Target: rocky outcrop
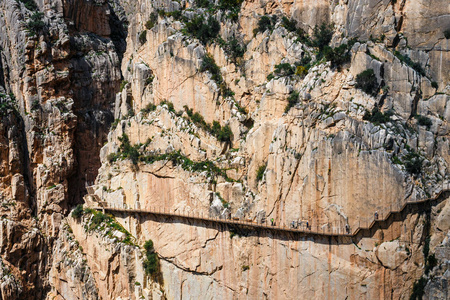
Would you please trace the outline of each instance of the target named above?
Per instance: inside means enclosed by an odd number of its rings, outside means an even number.
[[[97,195],[115,207],[150,209],[155,207],[217,215],[230,211],[233,217],[256,219],[262,214],[280,224],[289,224],[293,221],[307,221],[314,227],[349,225],[353,228],[368,221],[377,212],[384,213],[406,201],[421,199],[437,194],[448,183],[448,118],[446,109],[449,97],[435,92],[445,91],[448,80],[436,75],[437,65],[423,63],[421,69],[404,58],[408,55],[414,61],[428,62],[425,52],[441,51],[431,45],[411,46],[407,34],[421,36],[420,30],[411,28],[399,33],[412,8],[409,3],[369,2],[346,3],[303,3],[285,4],[244,2],[239,17],[240,30],[234,28],[229,20],[223,20],[229,29],[220,31],[222,38],[236,36],[247,42],[246,51],[239,67],[228,58],[225,48],[214,44],[202,45],[188,35],[177,32],[182,24],[171,17],[159,17],[155,26],[146,30],[146,41],[142,44],[138,39],[152,10],[146,2],[139,7],[123,5],[137,17],[132,24],[122,69],[126,82],[116,101],[117,127],[109,134],[108,142],[101,151],[102,165],[97,178]],[[383,291],[383,297],[408,298],[414,282],[422,275],[413,262],[425,265],[422,249],[426,235],[436,236],[436,232],[429,232],[420,225],[426,216],[413,213],[404,220],[374,234],[376,240],[361,238],[356,246],[340,241],[303,240],[289,243],[267,237],[231,239],[216,228],[201,228],[175,223],[162,224],[155,220],[122,216],[122,223],[142,242],[151,237],[162,260],[162,270],[168,297],[176,299],[194,295],[220,295],[224,298],[238,298],[245,294],[265,296],[272,298],[296,298],[291,292],[293,284],[310,298],[328,298],[326,281],[336,283],[342,296],[373,297]],[[339,45],[342,36],[360,39],[352,46],[350,63],[339,69],[325,63],[313,65],[305,77],[267,77],[280,62],[292,65],[306,55],[313,55],[310,47],[277,23],[272,31],[252,34],[260,14],[292,15],[310,34],[314,25],[331,20],[335,22],[334,44]],[[209,79],[210,74],[199,72],[203,55],[208,52],[213,56],[227,85],[235,92],[234,99],[220,97],[215,81]],[[184,105],[203,116],[206,123],[217,121],[223,126],[228,124],[234,133],[230,148],[216,140],[203,125],[187,114]],[[155,160],[156,156],[178,150],[193,163],[211,161],[226,172],[218,176],[192,169],[174,160]],[[372,68],[383,91],[372,97],[354,87],[357,74]],[[426,181],[411,173],[407,161],[399,161],[398,157],[408,157],[408,153],[421,153]],[[124,134],[137,150],[143,162],[120,159]],[[366,114],[375,107],[385,112],[392,110],[394,114],[388,122],[368,122]],[[400,277],[401,272],[408,274],[402,281],[404,289],[388,292]],[[294,91],[299,93],[299,101],[287,110],[287,99]],[[296,263],[296,254],[279,255],[289,249],[303,258],[313,253],[323,253]],[[164,99],[174,105],[162,105],[148,113],[148,103],[159,104]],[[441,41],[444,28],[439,25],[432,39]],[[426,116],[432,123],[425,126],[416,119],[416,115]],[[323,286],[312,288],[310,282],[322,282]],[[271,290],[265,289],[261,282],[270,282]],[[259,176],[257,170],[265,165],[265,172]],[[281,278],[297,278],[292,282],[283,282]],[[414,234],[416,244],[411,244],[411,230]],[[331,274],[327,281],[322,274]],[[179,9],[168,6],[167,11]],[[283,270],[296,270],[288,274]]]
[[[448,30],[450,23],[444,1],[352,1],[242,2],[239,8],[227,10],[227,1],[219,1],[206,10],[193,1],[90,1],[56,0],[44,1],[6,0],[0,3],[0,233],[2,298],[74,298],[97,299],[124,298],[246,298],[332,298],[335,292],[344,298],[408,298],[414,284],[422,284],[426,297],[448,298],[448,193],[444,193],[422,212],[409,207],[384,225],[354,239],[280,236],[265,232],[251,232],[177,220],[117,215],[117,220],[134,236],[125,241],[124,232],[90,227],[92,220],[85,214],[80,220],[68,216],[71,208],[82,201],[86,185],[95,181],[93,200],[99,198],[112,206],[148,209],[155,207],[220,217],[259,220],[274,219],[276,224],[307,223],[315,228],[354,228],[368,223],[377,211],[381,216],[407,202],[434,197],[449,184],[449,119]],[[161,266],[160,280],[144,275],[140,246],[152,238]],[[346,52],[336,54],[317,42],[316,24],[333,23],[329,46],[334,47],[348,43],[348,61],[336,63]],[[358,74],[372,68],[376,90],[363,92]],[[201,26],[202,34],[217,37],[199,41],[195,33]]]
[[[47,299],[99,299],[98,290],[93,274],[87,263],[86,254],[83,253],[83,248],[74,236],[72,229],[67,222],[60,231],[58,239],[55,243],[54,248],[52,267],[49,274],[50,281],[52,288],[51,292],[47,295]]]
[[[70,8],[76,14],[67,1],[8,1],[0,3],[1,88],[1,148],[2,166],[0,191],[4,205],[2,209],[2,233],[2,258],[17,269],[23,287],[21,297],[42,299],[49,289],[47,277],[53,241],[57,238],[60,225],[71,204],[81,200],[86,180],[94,180],[99,164],[99,158],[94,152],[99,150],[112,117],[110,102],[114,97],[120,78],[118,50],[109,36],[112,31],[109,26],[108,7],[104,2],[100,7],[88,1],[77,2],[80,7],[92,7],[90,11],[76,15],[89,19],[102,15],[104,23],[90,22],[99,26],[93,34],[94,28],[79,28],[75,25],[82,20],[78,19],[70,21],[71,15],[63,10]]]

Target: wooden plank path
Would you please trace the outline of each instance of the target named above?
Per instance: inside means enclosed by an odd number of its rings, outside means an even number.
[[[213,218],[200,213],[193,212],[191,213],[183,213],[173,212],[163,209],[157,208],[149,210],[125,208],[115,208],[107,206],[105,207],[93,207],[93,209],[111,212],[134,214],[145,214],[169,217],[177,217],[186,219],[210,222],[247,227],[258,229],[266,229],[276,231],[303,233],[307,233],[311,235],[334,236],[351,236],[351,234],[344,233],[337,228],[331,231],[325,230],[325,227],[321,230],[318,226],[315,228],[311,228],[311,225],[308,230],[305,226],[300,226],[300,228],[294,228],[287,226],[270,225],[265,223],[260,223],[244,220],[238,220],[221,218],[217,217]]]
[[[294,233],[301,233],[311,235],[333,237],[354,237],[364,230],[370,230],[378,223],[386,222],[393,214],[399,214],[409,206],[435,201],[443,194],[450,191],[448,188],[440,191],[435,197],[418,200],[408,201],[400,205],[390,206],[390,209],[387,213],[372,217],[371,220],[364,222],[366,226],[361,225],[360,220],[357,226],[350,232],[346,232],[345,227],[334,227],[327,224],[320,226],[319,225],[306,227],[306,225],[300,226],[296,228],[284,225],[272,225],[265,223],[254,222],[251,220],[244,220],[228,219],[216,217],[211,217],[202,213],[194,212],[183,213],[159,207],[154,207],[147,210],[143,209],[121,208],[113,207],[109,206],[107,202],[96,202],[102,206],[91,207],[94,209],[104,211],[129,214],[144,214],[169,217],[176,217],[185,219],[203,221],[258,229],[265,229],[273,231],[280,231]],[[95,199],[98,200],[100,198],[96,195]]]

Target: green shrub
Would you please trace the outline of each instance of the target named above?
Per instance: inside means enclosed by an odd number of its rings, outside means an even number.
[[[34,11],[38,9],[37,5],[34,0],[20,0],[28,10]]]
[[[247,265],[243,265],[242,267],[242,271],[246,271],[250,269],[251,268]]]
[[[363,120],[366,120],[377,125],[391,121],[391,116],[393,115],[393,111],[389,110],[388,111],[384,113],[380,111],[378,107],[374,107],[370,113],[367,109],[363,117]]]
[[[39,100],[35,100],[32,102],[31,109],[32,111],[37,110],[41,107],[40,106]]]
[[[129,159],[133,162],[132,163],[136,165],[138,163],[139,159],[139,153],[138,149],[140,148],[140,145],[136,145],[132,146],[130,143],[128,136],[124,132],[120,138],[119,136],[119,142],[120,140],[121,144],[119,148],[120,152],[120,157],[123,159]]]
[[[308,53],[304,54],[306,53],[302,54],[301,60],[295,63],[296,66],[303,66],[307,69],[309,69],[310,65],[310,64],[312,60],[311,56]]]
[[[218,136],[220,132],[222,129],[220,123],[216,121],[213,121],[213,123],[211,129],[211,134],[215,135],[213,136]]]
[[[28,21],[26,26],[29,32],[35,34],[36,34],[45,28],[45,24],[43,20],[44,13],[40,12],[36,12],[32,14],[29,21]]]
[[[144,243],[145,255],[145,260],[143,261],[143,265],[145,273],[153,278],[159,277],[158,276],[160,272],[159,260],[157,254],[154,249],[153,243],[150,239]]]
[[[196,112],[192,114],[191,119],[194,123],[197,123],[203,125],[203,126],[207,124],[206,123],[203,117],[200,113]]]
[[[154,245],[152,240],[147,240],[144,244],[144,248],[147,252],[151,252],[154,251]]]
[[[333,25],[331,24],[322,23],[319,27],[317,24],[314,28],[313,33],[313,38],[312,42],[314,46],[319,48],[319,50],[323,50],[326,46],[328,46],[332,38],[333,34]]]
[[[262,180],[263,178],[263,176],[267,166],[266,164],[262,165],[257,169],[256,179],[258,182]]]
[[[122,92],[125,87],[128,83],[128,81],[122,80],[120,86],[120,91]]]
[[[288,104],[285,109],[285,113],[288,113],[291,108],[294,107],[298,100],[299,96],[299,92],[298,91],[294,91],[292,92],[291,92],[288,98]]]
[[[157,106],[152,103],[150,103],[146,105],[147,106],[140,111],[144,113],[144,114],[148,114],[149,113],[156,110]]]
[[[173,103],[166,100],[164,100],[160,103],[161,107],[163,105],[167,105],[169,112],[176,113],[176,111],[175,111]]]
[[[139,35],[139,40],[141,44],[145,44],[147,41],[147,30],[142,31]]]
[[[413,290],[411,296],[410,295],[410,300],[422,300],[423,298],[424,290],[427,283],[427,279],[425,277],[421,277],[418,281],[415,282],[413,286]]]
[[[356,76],[356,83],[355,87],[362,90],[363,91],[367,94],[374,96],[376,96],[378,92],[379,87],[376,76],[373,69],[369,69],[362,72]]]
[[[277,21],[277,17],[276,15],[272,15],[271,17],[264,15],[265,16],[261,16],[257,24],[257,28],[254,29],[254,35],[255,35],[259,32],[263,33],[267,30],[272,31],[275,27]]]
[[[430,237],[428,236],[425,238],[424,245],[423,249],[422,249],[425,260],[427,260],[428,256],[429,256],[430,244]]]
[[[218,3],[219,8],[223,10],[232,10],[236,8],[238,8],[240,9],[241,4],[242,6],[243,0],[219,0]]]
[[[232,132],[231,128],[227,125],[225,125],[220,131],[217,135],[218,140],[222,142],[231,142],[232,136]]]
[[[174,11],[166,13],[166,14],[169,18],[170,16],[174,18],[175,20],[179,20],[183,19],[183,16],[181,11],[179,10],[174,10]]]
[[[184,33],[191,35],[198,39],[204,46],[208,42],[217,37],[220,31],[220,23],[216,19],[211,16],[209,16],[207,20],[201,15],[197,15],[185,24]]]
[[[214,58],[209,54],[207,54],[202,58],[202,63],[200,67],[200,72],[203,72],[208,71],[212,74],[211,79],[215,81],[215,82],[219,84],[223,82],[223,79],[221,74],[220,69],[215,62]]]
[[[213,5],[213,3],[212,3],[208,0],[195,0],[194,2],[197,7],[202,8],[207,8]]]
[[[282,64],[275,65],[275,67],[274,74],[277,76],[290,76],[295,74],[296,68],[295,68],[291,65],[288,63],[280,63]]]
[[[435,256],[435,254],[430,254],[432,255],[429,255],[426,261],[425,275],[426,274],[427,274],[436,266],[438,262]]]
[[[422,66],[419,62],[415,62],[411,60],[411,58],[407,55],[403,55],[399,52],[398,51],[394,51],[394,54],[399,60],[407,65],[413,69],[418,73],[423,76],[426,76],[426,73]]]
[[[326,59],[326,60],[331,62],[331,67],[339,67],[343,64],[349,62],[351,58],[350,52],[350,48],[351,48],[349,44],[343,44],[338,47],[334,48],[328,47],[330,46],[325,46],[323,51],[323,55]]]
[[[450,39],[450,29],[448,29],[444,31],[444,36],[446,39]]]
[[[236,63],[237,59],[243,57],[246,50],[246,49],[245,45],[242,45],[235,37],[231,37],[233,38],[229,39],[224,48],[225,53],[226,53],[232,62]]]
[[[82,214],[89,214],[93,215],[89,223],[85,228],[88,232],[95,230],[103,231],[106,228],[110,229],[103,232],[110,238],[114,238],[113,233],[115,229],[125,234],[125,237],[122,242],[129,245],[134,245],[131,239],[131,234],[116,221],[113,216],[107,215],[99,211],[89,208],[85,208]]]
[[[158,20],[158,16],[156,12],[152,12],[149,19],[146,23],[145,25],[146,29],[150,30],[151,29],[157,24]]]
[[[402,158],[405,163],[405,167],[406,171],[412,174],[417,175],[421,173],[422,171],[423,158],[418,154],[414,152],[410,152]]]
[[[429,129],[432,125],[432,123],[431,119],[425,116],[420,115],[416,115],[415,117],[417,120],[419,125],[421,126],[425,126]]]
[[[397,157],[399,156],[393,156],[392,158],[392,162],[395,164],[403,164],[403,162]]]
[[[434,82],[431,82],[431,86],[436,89],[438,89],[438,83],[436,81],[432,81]]]
[[[293,19],[289,19],[283,15],[281,25],[286,28],[289,32],[296,32],[297,30],[297,21]]]
[[[83,205],[79,204],[80,205],[77,205],[75,209],[73,211],[71,215],[73,218],[78,219],[83,215]]]

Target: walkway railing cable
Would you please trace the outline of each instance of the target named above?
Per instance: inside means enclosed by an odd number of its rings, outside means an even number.
[[[217,217],[213,217],[200,212],[185,210],[182,213],[179,209],[174,210],[164,207],[151,207],[148,209],[139,209],[129,208],[125,205],[121,207],[112,206],[107,202],[101,201],[99,196],[94,194],[94,187],[88,187],[88,194],[95,199],[94,203],[100,206],[91,205],[93,209],[112,212],[136,214],[146,214],[182,218],[194,220],[206,221],[224,224],[265,229],[298,233],[303,233],[312,235],[333,236],[356,236],[362,230],[369,230],[375,226],[375,224],[387,221],[392,214],[400,213],[409,206],[433,201],[438,199],[444,193],[450,191],[449,189],[443,189],[434,197],[425,199],[405,201],[401,206],[399,203],[390,206],[388,211],[376,212],[371,218],[363,220],[357,220],[355,225],[352,226],[352,231],[348,225],[338,226],[328,223],[320,226],[318,225],[307,224],[303,222],[299,225],[295,226],[283,224],[282,225],[270,224],[264,221],[256,222],[250,219],[241,219]]]

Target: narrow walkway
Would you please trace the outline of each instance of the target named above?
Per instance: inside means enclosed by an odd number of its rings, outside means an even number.
[[[310,235],[316,235],[332,237],[353,237],[363,230],[370,230],[378,223],[386,222],[391,215],[400,213],[410,206],[435,201],[443,194],[450,191],[449,189],[441,190],[434,198],[430,198],[414,201],[409,201],[395,207],[390,206],[390,210],[386,213],[374,215],[372,219],[364,222],[358,221],[352,232],[350,228],[331,226],[327,224],[320,226],[312,226],[306,227],[306,224],[297,227],[282,225],[283,226],[275,225],[273,226],[264,222],[254,222],[251,220],[226,219],[217,217],[213,218],[202,213],[188,212],[183,213],[159,207],[152,207],[148,210],[141,209],[123,208],[112,207],[106,202],[100,202],[100,197],[93,194],[94,189],[90,187],[88,191],[95,201],[86,203],[94,209],[104,211],[129,214],[144,214],[160,216],[183,218],[184,219],[204,221],[259,229],[265,229],[277,231],[282,231],[296,233],[302,233]]]

